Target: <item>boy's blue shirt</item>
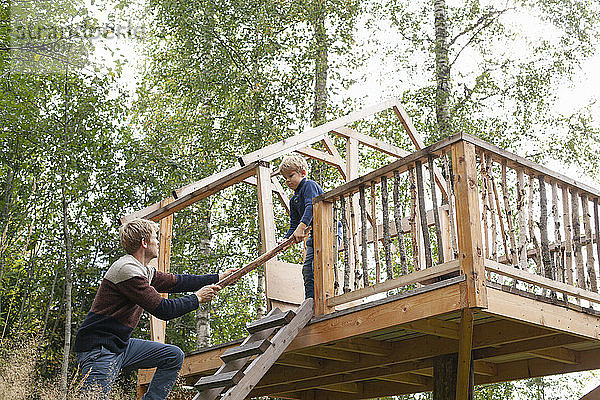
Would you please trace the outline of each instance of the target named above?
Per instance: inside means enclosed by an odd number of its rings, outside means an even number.
[[[300,222],[304,222],[307,226],[311,225],[313,217],[313,209],[312,202],[313,198],[325,192],[323,190],[315,181],[305,178],[303,178],[296,189],[294,194],[290,200],[290,227],[284,236],[284,238],[290,238]],[[310,236],[307,242],[307,246],[311,246],[313,243],[313,234],[311,230]]]

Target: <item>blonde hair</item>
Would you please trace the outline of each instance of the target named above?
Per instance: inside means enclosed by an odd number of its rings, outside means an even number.
[[[159,226],[156,222],[146,219],[136,218],[121,225],[119,229],[120,244],[128,254],[133,254],[140,248],[142,239],[149,240],[152,234],[159,231]]]
[[[279,167],[279,172],[282,174],[293,172],[297,172],[301,174],[303,170],[308,174],[308,166],[306,160],[302,156],[298,155],[290,155],[284,157]]]

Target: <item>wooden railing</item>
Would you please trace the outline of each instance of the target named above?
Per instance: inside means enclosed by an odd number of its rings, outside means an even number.
[[[509,284],[564,300],[600,303],[597,293],[598,256],[600,252],[598,220],[598,191],[469,135],[459,134],[416,152],[324,194],[314,199],[315,233],[315,305],[317,314],[327,313],[350,302],[404,290],[466,274],[469,307],[486,307],[487,299],[484,277],[503,284],[503,278],[510,278]],[[339,220],[342,226],[342,240],[335,240]],[[590,209],[595,211],[594,223],[596,234],[592,234]]]

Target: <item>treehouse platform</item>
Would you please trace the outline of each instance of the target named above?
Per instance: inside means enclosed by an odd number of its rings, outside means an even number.
[[[241,165],[175,192],[173,197],[124,218],[145,216],[161,222],[161,249],[157,266],[167,270],[172,213],[227,186],[243,181],[257,186],[263,253],[276,246],[272,194],[276,194],[285,205],[286,197],[268,163],[292,150],[337,167],[346,181],[313,200],[314,213],[315,285],[314,316],[290,338],[271,368],[265,369],[243,397],[268,396],[295,399],[359,399],[432,391],[435,399],[468,399],[475,385],[600,368],[600,298],[597,281],[600,256],[598,205],[600,191],[467,134],[458,134],[426,147],[399,103],[394,100],[341,118],[242,157]],[[302,302],[300,266],[274,259],[265,264],[266,297],[270,309],[292,310]],[[394,111],[417,149],[410,152],[359,133],[348,126],[364,117],[390,108]],[[180,375],[190,386],[223,366],[221,355],[239,345],[241,340],[187,353]],[[357,165],[359,143],[397,158],[383,167],[359,176]],[[151,319],[153,340],[164,340],[164,323]],[[329,134],[346,139],[346,159],[341,157]],[[138,384],[142,390],[151,381],[152,371],[139,371]],[[318,141],[327,151],[313,148]],[[342,238],[336,238],[341,224]]]

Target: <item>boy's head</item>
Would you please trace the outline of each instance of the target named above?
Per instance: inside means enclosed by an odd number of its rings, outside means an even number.
[[[304,158],[298,155],[291,155],[283,158],[279,168],[279,171],[286,180],[286,183],[291,189],[295,190],[304,177],[307,175],[308,166]]]
[[[119,231],[120,242],[122,246],[128,254],[134,254],[139,249],[142,244],[142,238],[147,243],[151,241],[151,239],[159,230],[159,225],[153,221],[145,219],[136,218],[121,225]]]

